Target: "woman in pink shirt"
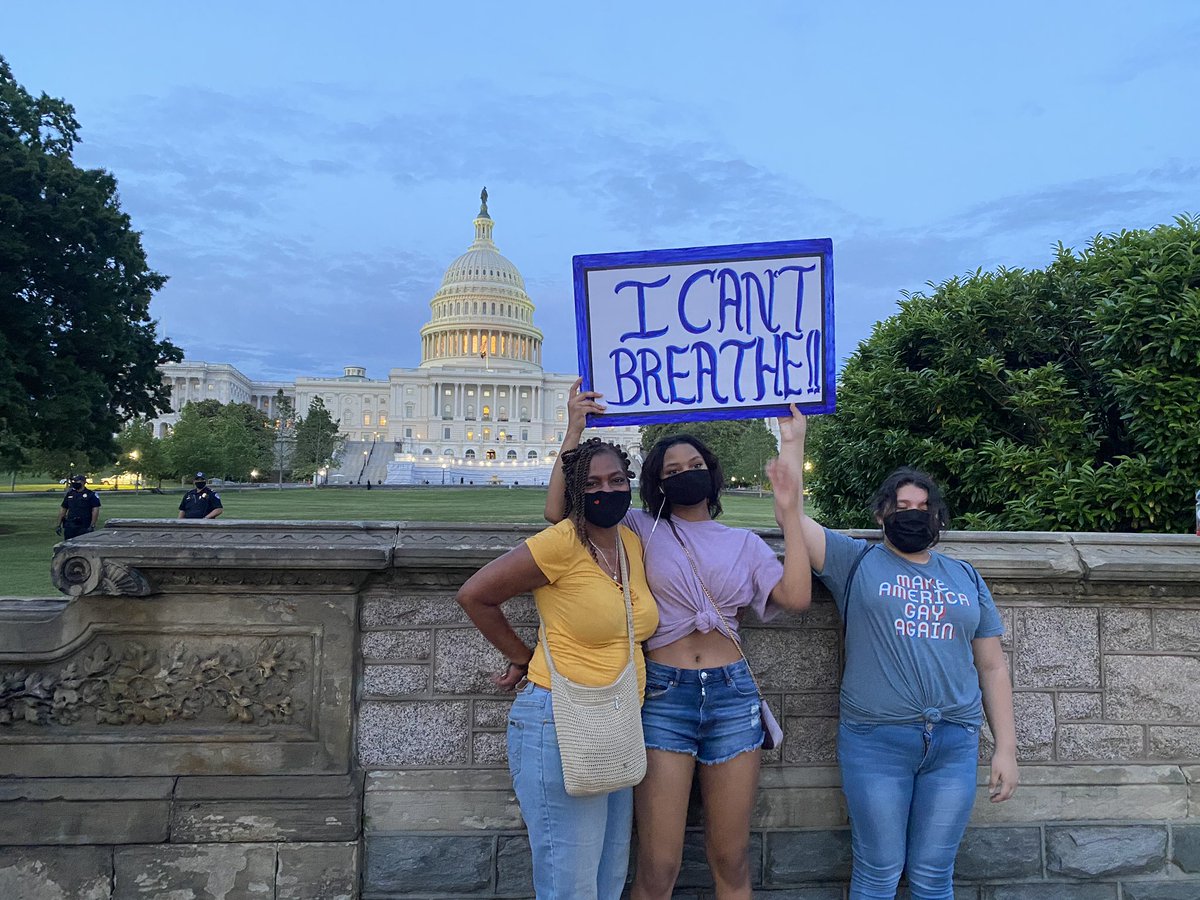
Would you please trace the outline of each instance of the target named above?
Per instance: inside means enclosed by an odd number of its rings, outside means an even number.
[[[739,620],[748,607],[765,621],[781,607],[801,612],[811,604],[811,576],[801,524],[803,510],[799,478],[791,467],[775,460],[766,467],[774,489],[776,519],[784,534],[784,563],[754,532],[718,523],[723,476],[715,455],[698,439],[680,434],[659,441],[645,459],[640,477],[642,510],[630,510],[623,522],[642,539],[648,583],[659,607],[659,627],[645,644],[647,676],[643,723],[648,753],[648,771],[634,798],[638,835],[637,867],[630,900],[670,898],[681,863],[690,789],[697,762],[705,816],[706,850],[718,900],[751,900],[751,876],[748,859],[750,820],[756,797],[763,739],[757,688],[737,644]],[[587,415],[604,413],[597,392],[580,392],[581,379],[572,386],[563,452],[579,445]],[[545,517],[553,523],[561,520],[561,474],[556,464],[548,493]],[[781,419],[785,457],[803,428],[802,418]]]

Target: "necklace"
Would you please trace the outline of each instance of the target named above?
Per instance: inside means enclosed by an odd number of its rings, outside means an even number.
[[[593,558],[598,564],[603,560],[602,568],[615,582],[619,583],[619,574],[618,569],[609,559],[605,552],[589,538],[588,542],[593,552],[592,553]]]

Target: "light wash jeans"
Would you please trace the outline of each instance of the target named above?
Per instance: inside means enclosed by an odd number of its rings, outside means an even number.
[[[534,887],[537,900],[618,900],[624,887],[628,868],[632,822],[632,787],[593,797],[571,797],[565,790],[550,692],[531,683],[519,693],[510,711],[507,735],[509,767],[531,844]]]
[[[838,757],[851,824],[853,863],[849,900],[893,900],[901,874],[906,868],[911,900],[953,900],[953,864],[975,800],[979,732],[975,726],[937,721],[937,711],[922,724],[878,725],[842,721],[839,728]]]

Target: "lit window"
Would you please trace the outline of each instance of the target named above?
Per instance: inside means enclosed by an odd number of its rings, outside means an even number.
[[[387,417],[384,413],[380,413],[378,419],[378,424],[381,426],[386,426],[388,423]]]
[[[370,413],[364,413],[363,418],[363,426],[372,426],[372,417]]]

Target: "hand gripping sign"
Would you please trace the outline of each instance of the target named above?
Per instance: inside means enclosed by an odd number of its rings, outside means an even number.
[[[828,239],[808,240],[575,256],[574,276],[579,362],[584,388],[602,393],[607,409],[601,421],[589,416],[589,424],[645,424],[683,420],[754,418],[788,414],[791,402],[807,414],[833,412],[835,371],[832,242]]]

